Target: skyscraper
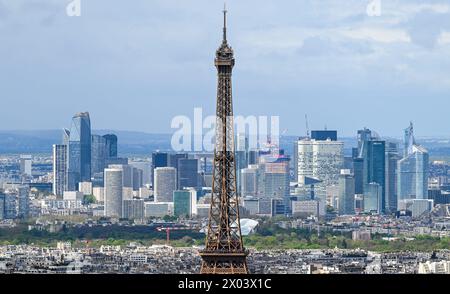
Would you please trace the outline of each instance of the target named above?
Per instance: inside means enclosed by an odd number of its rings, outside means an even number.
[[[155,169],[161,167],[168,167],[169,159],[169,154],[164,152],[153,152],[152,155],[152,184],[154,185]]]
[[[381,196],[380,202],[379,213],[384,213],[385,209],[386,166],[386,150],[385,146],[386,142],[372,138],[370,141],[367,141],[363,151],[364,167],[364,190],[369,189],[369,185],[375,183],[380,186],[380,192]]]
[[[248,269],[246,259],[248,253],[244,248],[241,231],[239,211],[239,202],[236,178],[236,164],[234,138],[233,107],[232,98],[232,70],[235,63],[233,50],[228,44],[226,34],[226,9],[224,9],[224,23],[222,44],[216,52],[215,65],[218,72],[217,102],[216,116],[217,120],[215,137],[214,162],[210,215],[207,228],[205,249],[200,252],[202,263],[200,272],[204,274],[248,274]]]
[[[154,196],[155,202],[173,202],[173,193],[176,189],[177,184],[176,177],[176,169],[172,167],[157,167],[154,172]]]
[[[428,184],[429,162],[429,155],[427,150],[421,146],[417,145],[413,145],[411,152],[413,152],[398,162],[398,200],[413,199],[428,199]]]
[[[103,172],[105,166],[107,155],[107,141],[104,136],[96,135],[92,135],[91,138],[91,171],[92,175],[98,173]]]
[[[91,179],[91,127],[89,113],[87,112],[80,113],[77,113],[72,119],[72,123],[70,131],[68,150],[68,191],[76,191],[79,182],[90,181]]]
[[[249,141],[245,133],[239,133],[236,137],[236,153],[235,151],[236,157],[236,161],[237,185],[238,191],[241,191],[241,187],[242,183],[241,178],[241,170],[247,167],[248,165],[248,159]]]
[[[130,162],[129,164],[135,168],[136,168],[142,171],[142,185],[151,184],[152,180],[151,179],[151,166],[150,162],[144,161],[138,161],[136,162]]]
[[[178,166],[180,159],[188,159],[188,154],[186,153],[176,153],[174,154],[168,154],[167,166],[170,167],[172,167],[178,170]]]
[[[337,131],[331,130],[313,130],[311,133],[311,138],[312,140],[321,141],[325,141],[329,140],[333,141],[337,141]]]
[[[298,153],[297,157],[298,163],[298,175],[299,185],[305,185],[305,178],[313,178],[322,181],[315,186],[315,192],[318,197],[324,200],[326,199],[326,187],[339,184],[338,183],[340,172],[344,165],[344,159],[343,142],[327,140],[325,141],[318,141],[307,138],[306,139],[302,139],[297,142],[298,146],[297,149]]]
[[[133,191],[139,191],[139,190],[143,185],[143,170],[133,167],[132,166],[133,178]]]
[[[339,206],[338,204],[339,210],[339,215],[351,215],[355,214],[355,179],[353,175],[347,170],[342,170],[339,179]]]
[[[65,128],[63,129],[62,138],[62,145],[64,145],[68,146],[69,145],[70,137],[70,130]]]
[[[112,134],[108,134],[103,136],[104,140],[105,138],[106,152],[106,158],[117,158],[118,156],[118,140],[116,135]]]
[[[427,150],[423,147],[417,144],[416,144],[414,136],[413,125],[412,122],[409,127],[405,131],[405,140],[404,145],[405,147],[404,158],[398,162],[398,201],[410,199],[428,199],[428,184],[429,162],[429,155]]]
[[[397,210],[397,167],[399,158],[398,153],[398,148],[397,143],[387,142],[386,149],[386,171],[385,182],[386,186],[385,199],[386,197],[385,204],[385,213],[395,213]]]
[[[289,195],[290,193],[290,172],[289,174],[290,166],[290,159],[288,156],[280,155],[276,157],[268,156],[264,156],[260,158],[260,165],[262,169],[262,175],[264,179],[263,193],[260,195],[264,198],[275,199],[283,199],[285,207],[285,212],[289,211],[290,203]]]
[[[198,184],[198,161],[199,160],[195,159],[182,158],[178,160],[177,178],[178,182],[177,186],[178,189],[189,188],[187,187],[197,188]]]
[[[355,194],[362,195],[364,192],[364,160],[363,158],[355,157],[357,158],[353,158],[353,171],[355,182]]]
[[[4,193],[0,191],[0,220],[6,219],[5,218],[5,195]]]
[[[248,168],[241,169],[241,178],[242,182],[241,187],[241,196],[244,197],[249,196],[253,196],[257,197],[263,193],[264,189],[262,186],[262,181],[263,173],[259,165],[249,165]]]
[[[104,179],[105,186],[104,191],[105,206],[104,204],[105,216],[110,217],[114,217],[118,218],[122,217],[122,213],[123,199],[122,195],[123,189],[122,180],[123,182],[123,173],[122,169],[112,168],[108,168],[104,170],[105,181]]]
[[[181,190],[173,192],[174,212],[174,216],[181,217],[191,217],[196,214],[197,194],[195,190]]]
[[[7,193],[3,196],[5,197],[4,204],[4,218],[7,219],[14,219],[17,217],[18,213],[17,206],[18,208],[18,199],[17,194],[13,193]]]
[[[381,214],[383,209],[382,198],[382,187],[380,184],[376,183],[370,183],[366,185],[365,184],[364,199],[364,212],[369,213],[374,213]]]
[[[122,170],[122,177],[123,175],[122,183],[124,188],[133,188],[133,167],[129,165],[113,164],[111,164],[107,167],[109,168]]]
[[[140,199],[130,199],[128,200],[123,200],[123,218],[130,219],[135,219],[139,220],[144,219],[144,200]]]
[[[67,145],[53,145],[53,194],[57,196],[63,196],[64,192],[67,187]]]
[[[26,185],[20,185],[17,190],[18,198],[18,217],[22,219],[27,219],[29,216],[30,205],[29,192],[29,187]]]
[[[413,145],[415,145],[414,130],[413,124],[411,121],[409,127],[404,130],[404,141],[403,158],[407,158],[406,157],[413,152],[412,149]]]
[[[31,177],[32,175],[32,156],[30,155],[20,155],[20,171],[21,175],[23,175]]]

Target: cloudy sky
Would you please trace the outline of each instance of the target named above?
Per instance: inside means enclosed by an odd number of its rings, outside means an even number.
[[[450,0],[381,0],[381,16],[367,16],[366,8],[371,0],[282,0],[229,0],[229,40],[235,51],[234,91],[235,113],[243,115],[279,115],[282,129],[291,135],[305,134],[304,114],[308,114],[312,130],[327,127],[337,129],[343,135],[353,135],[359,127],[370,127],[382,135],[399,136],[411,119],[415,122],[417,136],[450,134]],[[0,0],[0,129],[51,129],[69,126],[72,114],[79,111],[90,111],[93,128],[129,130],[164,133],[171,132],[170,123],[175,115],[193,115],[193,107],[203,107],[205,115],[214,113],[216,80],[213,58],[221,39],[223,0],[81,0],[81,17],[68,17],[65,8],[72,0]]]

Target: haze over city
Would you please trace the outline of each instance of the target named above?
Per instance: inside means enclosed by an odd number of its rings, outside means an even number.
[[[444,136],[450,133],[450,125],[441,123],[450,105],[448,97],[450,89],[450,4],[446,1],[381,1],[381,16],[369,16],[366,12],[368,1],[352,0],[345,1],[283,1],[282,5],[277,1],[228,1],[229,9],[233,11],[229,19],[230,42],[235,50],[237,63],[234,72],[235,113],[245,115],[279,115],[282,129],[293,135],[306,134],[303,114],[308,113],[311,129],[321,129],[326,125],[331,129],[338,129],[341,136],[354,136],[356,129],[366,126],[385,136],[401,137],[401,131],[412,119],[415,123],[417,136]],[[193,107],[203,107],[205,115],[215,113],[215,70],[213,64],[214,52],[220,39],[217,29],[220,25],[220,11],[224,1],[151,1],[137,0],[131,5],[122,1],[82,1],[81,17],[67,17],[66,10],[67,0],[6,1],[0,3],[0,72],[1,88],[0,129],[56,129],[65,127],[74,111],[89,111],[96,121],[92,128],[142,131],[152,133],[171,133],[170,122],[175,115],[193,115]]]

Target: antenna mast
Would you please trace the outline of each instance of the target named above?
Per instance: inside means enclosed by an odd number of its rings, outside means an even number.
[[[310,132],[309,128],[308,117],[306,113],[305,115],[306,129],[307,133],[307,137],[310,138]]]

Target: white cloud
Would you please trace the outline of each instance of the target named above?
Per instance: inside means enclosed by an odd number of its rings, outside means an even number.
[[[398,29],[374,28],[358,28],[354,29],[338,30],[343,36],[351,38],[358,39],[374,41],[384,43],[404,42],[407,43],[411,42],[411,40],[407,33],[404,30]]]
[[[450,32],[442,32],[439,37],[438,39],[438,43],[439,45],[450,44]]]

